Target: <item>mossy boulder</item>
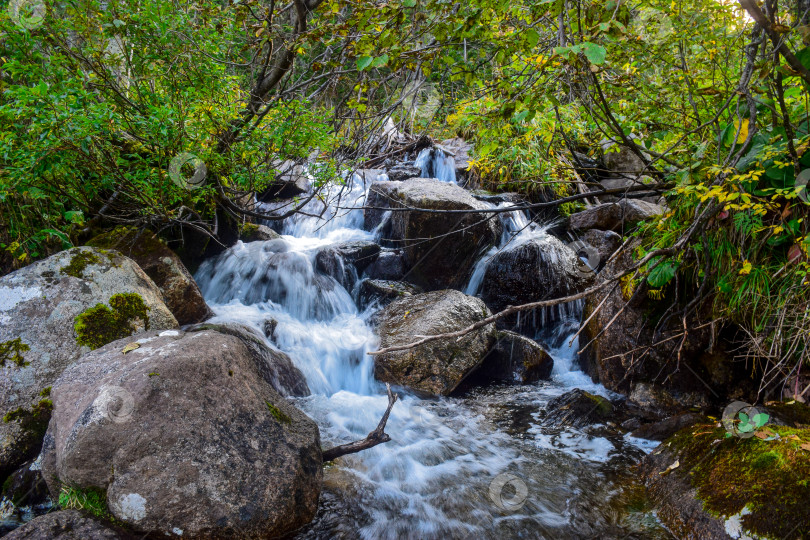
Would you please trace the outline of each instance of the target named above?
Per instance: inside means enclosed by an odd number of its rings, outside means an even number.
[[[178,256],[170,249],[151,231],[127,227],[119,227],[113,230],[95,237],[89,241],[86,245],[106,249],[114,249],[133,259],[154,282],[160,290],[165,303],[180,324],[191,324],[201,322],[211,317],[213,313],[205,302],[197,284]]]
[[[681,430],[664,442],[641,463],[640,470],[650,495],[657,507],[657,515],[678,538],[807,538],[810,533],[810,449],[810,429],[768,424],[755,436],[747,438],[732,436],[717,423],[698,423]]]
[[[393,352],[375,356],[374,374],[378,380],[407,387],[421,394],[437,396],[450,394],[471,373],[480,366],[494,341],[496,332],[493,324],[489,324],[459,339],[451,338],[439,339],[408,350]],[[461,330],[490,316],[490,312],[481,300],[454,290],[443,290],[419,294],[399,299],[388,305],[377,317],[381,348],[407,344],[420,339],[416,336],[426,336]]]
[[[388,247],[402,248],[406,265],[409,269],[405,279],[427,290],[436,290],[450,287],[461,288],[469,278],[472,267],[482,251],[499,241],[502,226],[496,215],[477,212],[489,208],[460,186],[434,179],[412,178],[403,182],[374,182],[369,189],[366,204],[365,217],[364,227],[368,230],[373,230],[381,226],[380,232]],[[390,212],[390,217],[386,218],[385,208],[405,209]],[[462,210],[468,213],[447,213],[448,210]]]
[[[581,427],[593,424],[600,424],[611,420],[616,421],[614,406],[609,400],[601,396],[579,389],[575,389],[550,400],[544,413],[543,424],[547,427],[555,427],[566,426]]]
[[[65,369],[91,348],[145,329],[165,329],[177,327],[177,322],[165,305],[159,289],[137,264],[115,251],[83,247],[62,252],[0,278],[0,419],[0,480],[38,453],[50,414],[50,401],[45,392]]]
[[[212,330],[189,332],[172,330],[141,334],[138,347],[125,352],[129,339],[118,341],[84,355],[81,362],[67,369],[53,387],[54,412],[43,449],[42,472],[52,494],[60,494],[64,486],[105,493],[105,506],[114,517],[142,534],[168,535],[177,534],[194,538],[274,538],[290,532],[311,521],[317,509],[322,477],[322,460],[318,425],[279,394],[268,380],[263,366],[242,338]]]

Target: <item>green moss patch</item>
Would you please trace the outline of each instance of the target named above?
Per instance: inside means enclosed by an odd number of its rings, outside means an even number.
[[[93,488],[86,488],[82,489],[73,487],[63,486],[59,494],[58,503],[62,509],[69,509],[82,510],[88,512],[97,517],[112,520],[112,516],[108,509],[106,501],[106,492],[102,490]]]
[[[147,314],[148,309],[140,295],[133,293],[122,293],[111,296],[109,300],[109,307],[100,303],[84,311],[76,317],[74,327],[77,337],[77,343],[95,349],[113,341],[132,335],[136,329],[134,323],[141,320],[145,330],[149,330],[149,322]]]
[[[24,367],[31,364],[23,359],[23,353],[30,350],[30,346],[22,342],[20,338],[0,343],[0,367],[6,367],[7,364],[12,364],[18,367]]]
[[[679,432],[665,443],[677,454],[680,466],[673,474],[685,475],[697,492],[707,511],[724,519],[737,514],[747,507],[750,513],[742,517],[742,525],[748,532],[765,537],[786,538],[802,538],[810,536],[810,453],[801,446],[810,444],[810,429],[768,425],[768,429],[780,437],[772,440],[765,440],[755,437],[745,439],[726,436],[726,431],[712,424],[691,426]]]
[[[53,402],[47,397],[42,399],[29,410],[22,408],[16,409],[5,414],[2,419],[4,423],[18,422],[22,430],[33,434],[40,439],[45,436],[53,407]]]
[[[269,401],[265,400],[266,405],[271,414],[280,422],[286,424],[292,424],[292,419],[273,404]]]
[[[69,264],[60,268],[60,272],[80,279],[84,279],[84,272],[89,265],[100,264],[101,260],[93,252],[84,250],[76,250]]]

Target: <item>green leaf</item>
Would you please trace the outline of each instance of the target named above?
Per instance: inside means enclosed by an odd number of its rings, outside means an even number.
[[[385,53],[384,55],[374,58],[372,62],[371,63],[371,67],[376,68],[381,67],[387,65],[387,64],[389,60],[389,56]]]
[[[402,5],[405,7],[414,7],[416,4],[416,0],[403,0]]]
[[[769,419],[769,415],[765,413],[758,413],[753,416],[753,421],[756,427],[758,428],[763,426],[767,423]]]
[[[119,19],[114,19],[113,23],[115,26],[116,27],[120,27],[125,25],[126,23],[123,21]]]
[[[363,70],[367,68],[372,63],[373,59],[373,57],[369,56],[361,56],[356,60],[358,70],[362,71]]]
[[[526,31],[525,36],[526,41],[530,48],[535,48],[539,42],[540,37],[538,32],[532,28],[531,28]]]
[[[581,44],[582,52],[590,62],[596,65],[602,65],[605,61],[607,52],[605,48],[597,44],[585,42]]]
[[[671,281],[674,277],[678,266],[672,261],[666,261],[659,264],[652,270],[647,278],[647,283],[654,288],[661,288]]]

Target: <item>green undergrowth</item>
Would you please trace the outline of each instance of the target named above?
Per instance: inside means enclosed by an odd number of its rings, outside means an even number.
[[[149,322],[147,314],[148,309],[140,295],[133,293],[122,293],[110,296],[109,307],[101,303],[87,309],[76,317],[74,327],[77,337],[77,343],[95,349],[116,340],[132,335],[136,331],[135,323],[139,322],[143,324],[145,330],[149,330]]]
[[[804,538],[810,535],[810,482],[810,451],[801,447],[810,444],[810,429],[769,425],[760,435],[767,435],[772,439],[728,437],[725,430],[712,424],[691,426],[677,433],[665,443],[676,453],[680,464],[675,474],[687,476],[707,511],[716,516],[726,519],[745,511],[741,519],[742,525],[748,532],[768,538]]]
[[[106,493],[102,490],[94,488],[79,488],[63,486],[59,494],[58,503],[62,509],[70,509],[86,511],[97,517],[113,521],[114,519],[108,509],[106,502]]]

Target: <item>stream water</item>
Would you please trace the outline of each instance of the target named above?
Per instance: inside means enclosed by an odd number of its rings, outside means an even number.
[[[580,308],[575,305],[535,317],[537,336],[556,361],[551,380],[527,386],[493,386],[473,389],[457,397],[424,400],[406,393],[394,407],[385,430],[393,440],[369,450],[342,458],[325,469],[320,509],[314,522],[295,538],[420,538],[666,538],[655,518],[632,493],[620,490],[628,481],[627,469],[642,456],[648,444],[598,430],[543,426],[542,412],[549,400],[576,387],[607,396],[607,391],[579,371],[575,363],[576,339],[570,340],[579,325]],[[324,448],[361,438],[375,427],[387,405],[384,387],[372,377],[373,359],[367,353],[379,344],[368,321],[374,310],[358,311],[353,292],[315,270],[314,258],[319,248],[340,242],[375,239],[375,233],[363,231],[363,210],[337,210],[363,204],[367,188],[355,175],[346,187],[329,186],[322,201],[313,200],[307,210],[321,218],[299,214],[284,221],[281,239],[237,245],[202,265],[195,276],[218,321],[237,321],[260,330],[267,319],[277,320],[275,347],[287,352],[306,377],[313,395],[296,399],[296,404],[319,424]],[[506,230],[500,246],[481,256],[466,291],[475,294],[489,256],[526,236],[548,234],[546,228],[532,223],[520,212],[502,214]],[[443,154],[424,155],[419,166],[446,181],[453,181],[451,164]]]

